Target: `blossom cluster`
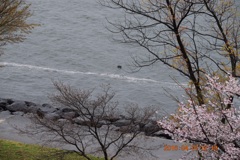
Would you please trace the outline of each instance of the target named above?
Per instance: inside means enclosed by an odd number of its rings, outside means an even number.
[[[206,90],[205,97],[205,104],[201,105],[196,104],[194,100],[190,98],[186,103],[180,103],[178,110],[175,114],[171,114],[170,117],[166,117],[158,122],[160,126],[164,129],[167,134],[171,135],[174,140],[181,142],[185,142],[197,144],[202,145],[207,145],[210,147],[216,145],[219,149],[215,151],[211,150],[206,151],[198,150],[197,154],[195,154],[196,157],[206,159],[218,159],[227,160],[240,159],[240,112],[239,108],[235,107],[233,101],[233,97],[240,95],[240,86],[236,78],[230,76],[225,82],[220,82],[219,77],[213,77],[207,76],[208,84],[203,88]]]

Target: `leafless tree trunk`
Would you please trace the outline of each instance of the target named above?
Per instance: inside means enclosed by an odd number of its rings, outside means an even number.
[[[93,91],[87,91],[74,89],[61,83],[54,83],[59,93],[51,98],[54,103],[65,107],[77,114],[76,118],[55,119],[43,114],[39,114],[33,117],[34,126],[29,130],[24,132],[28,134],[42,134],[47,136],[46,140],[49,141],[71,145],[75,147],[78,154],[90,160],[91,158],[90,154],[94,154],[99,153],[106,160],[114,160],[117,156],[127,154],[132,154],[136,156],[153,156],[151,153],[152,149],[156,150],[160,147],[145,147],[142,141],[138,141],[142,134],[140,127],[150,122],[152,117],[156,114],[156,110],[150,107],[148,108],[142,109],[135,105],[128,105],[124,112],[124,122],[120,122],[122,117],[118,110],[118,103],[113,101],[114,93],[110,93],[108,86],[103,87],[103,93],[97,94]],[[125,123],[120,125],[120,127],[116,127],[117,123]]]
[[[126,43],[134,43],[145,49],[149,55],[144,59],[133,59],[137,67],[145,67],[157,62],[161,62],[165,65],[177,71],[189,79],[195,90],[197,100],[199,104],[204,104],[204,100],[203,91],[201,86],[204,85],[205,81],[203,74],[215,74],[219,72],[225,74],[229,72],[236,77],[237,75],[238,58],[239,26],[239,19],[237,15],[237,9],[235,1],[201,0],[107,0],[103,1],[100,1],[101,4],[110,8],[119,9],[124,12],[125,18],[123,22],[109,22],[113,28],[108,28],[115,33],[121,33],[123,37],[122,41]]]

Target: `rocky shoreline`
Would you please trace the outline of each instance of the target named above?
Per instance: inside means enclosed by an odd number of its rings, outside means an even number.
[[[31,102],[27,101],[23,101],[11,99],[4,99],[0,98],[0,112],[9,112],[9,114],[16,115],[24,116],[26,114],[35,114],[39,116],[40,118],[43,117],[53,120],[57,120],[62,119],[71,120],[72,123],[75,123],[79,125],[86,125],[90,122],[79,119],[79,115],[77,111],[70,108],[58,108],[46,103],[42,104],[38,104]],[[158,137],[167,139],[171,139],[170,135],[165,134],[163,130],[158,126],[156,121],[152,120],[150,120],[145,124],[143,124],[135,126],[134,130],[138,129],[137,130],[142,132],[147,136]],[[108,122],[115,126],[117,131],[121,131],[121,128],[123,128],[128,125],[131,121],[123,115],[119,115],[118,117],[107,117],[103,120],[105,121],[99,123],[99,127],[100,127],[105,124],[104,123]]]

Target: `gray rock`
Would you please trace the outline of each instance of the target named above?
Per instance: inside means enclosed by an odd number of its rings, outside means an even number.
[[[118,127],[126,126],[131,124],[131,121],[129,120],[119,120],[115,122],[113,122],[113,126],[114,125]]]
[[[11,99],[6,99],[0,98],[0,102],[5,102],[9,105],[13,103],[15,101]]]
[[[102,120],[105,120],[111,122],[115,122],[121,119],[118,117],[106,116],[102,118],[104,119]]]
[[[85,120],[81,118],[77,117],[79,118],[75,118],[74,117],[73,122],[79,125],[87,126],[91,125],[91,122],[87,120]]]
[[[79,116],[80,115],[76,112],[77,111],[70,108],[64,108],[62,109],[56,109],[54,113],[58,114],[59,116],[66,119],[71,120]]]
[[[42,106],[40,105],[30,105],[28,108],[28,112],[31,113],[32,113],[36,114],[38,110],[41,110]]]
[[[152,134],[151,136],[163,138],[168,139],[172,139],[172,137],[164,132],[165,131],[161,130],[157,132]]]
[[[57,111],[57,108],[55,108],[49,104],[43,104],[41,108],[40,107],[41,111],[43,111],[45,113],[52,113]]]
[[[31,113],[26,113],[22,116],[24,117],[29,118],[35,117],[35,114]]]
[[[13,111],[13,115],[17,115],[22,116],[24,115],[24,112],[18,111],[14,112]]]
[[[49,104],[45,103],[41,105],[43,106],[41,107],[52,108],[53,108],[53,106]]]
[[[55,121],[61,118],[58,114],[54,113],[48,113],[44,115],[46,119],[52,120]]]
[[[4,99],[0,98],[0,111],[7,110],[6,106],[9,105],[11,105],[14,101],[11,99]]]
[[[110,123],[104,120],[102,120],[98,122],[100,123],[98,124],[105,125],[110,125]]]
[[[73,119],[73,123],[75,123],[79,125],[92,127],[96,125],[97,129],[98,128],[102,127],[103,124],[104,126],[104,123],[100,122],[100,121],[96,124],[95,123],[88,120],[85,120],[80,117],[75,118]]]
[[[8,110],[11,112],[21,111],[25,113],[29,112],[28,111],[28,106],[24,103],[26,102],[20,101],[16,101],[14,102],[10,105],[7,105],[6,108]]]
[[[139,131],[139,127],[137,126],[129,125],[131,126],[123,126],[119,127],[116,131],[122,132],[125,133],[131,133]]]
[[[10,111],[7,110],[5,111],[0,112],[1,115],[7,115],[5,116],[11,115]]]
[[[45,113],[42,111],[40,110],[42,109],[38,109],[36,112],[37,116],[42,119],[45,117]]]
[[[32,102],[25,101],[25,103],[28,107],[31,106],[36,106],[36,104]]]
[[[62,108],[61,111],[64,112],[76,112],[76,110],[69,108]]]
[[[56,120],[61,124],[63,125],[71,123],[69,120],[65,119],[61,119],[63,118]]]
[[[5,99],[8,105],[10,105],[14,103],[14,100],[10,99]]]
[[[79,123],[79,124],[83,122],[84,121],[86,121],[84,119],[80,117],[77,117],[71,120],[75,123]]]
[[[0,111],[2,111],[6,110],[7,102],[1,101],[0,102]]]
[[[147,136],[150,136],[155,133],[161,130],[161,128],[156,124],[153,123],[149,123],[147,124],[143,127],[142,131],[144,131]]]
[[[60,116],[64,118],[65,119],[71,120],[79,116],[76,112],[63,112]]]

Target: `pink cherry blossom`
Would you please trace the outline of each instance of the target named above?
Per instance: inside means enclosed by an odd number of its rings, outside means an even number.
[[[200,158],[205,159],[237,160],[240,159],[240,112],[239,107],[235,107],[233,101],[239,97],[240,93],[240,85],[238,82],[238,80],[231,76],[229,76],[227,81],[223,83],[220,82],[218,77],[213,77],[207,76],[208,82],[206,86],[202,88],[206,90],[205,95],[205,101],[206,101],[204,105],[198,105],[190,95],[189,99],[186,104],[180,102],[178,110],[175,114],[171,114],[171,116],[163,118],[162,120],[158,121],[158,124],[164,129],[166,133],[172,136],[175,141],[186,142],[200,145],[207,145],[209,149],[205,151],[198,149],[199,152],[189,151],[196,154],[189,154],[184,155],[184,159]],[[215,150],[210,149],[215,146],[219,149]]]

